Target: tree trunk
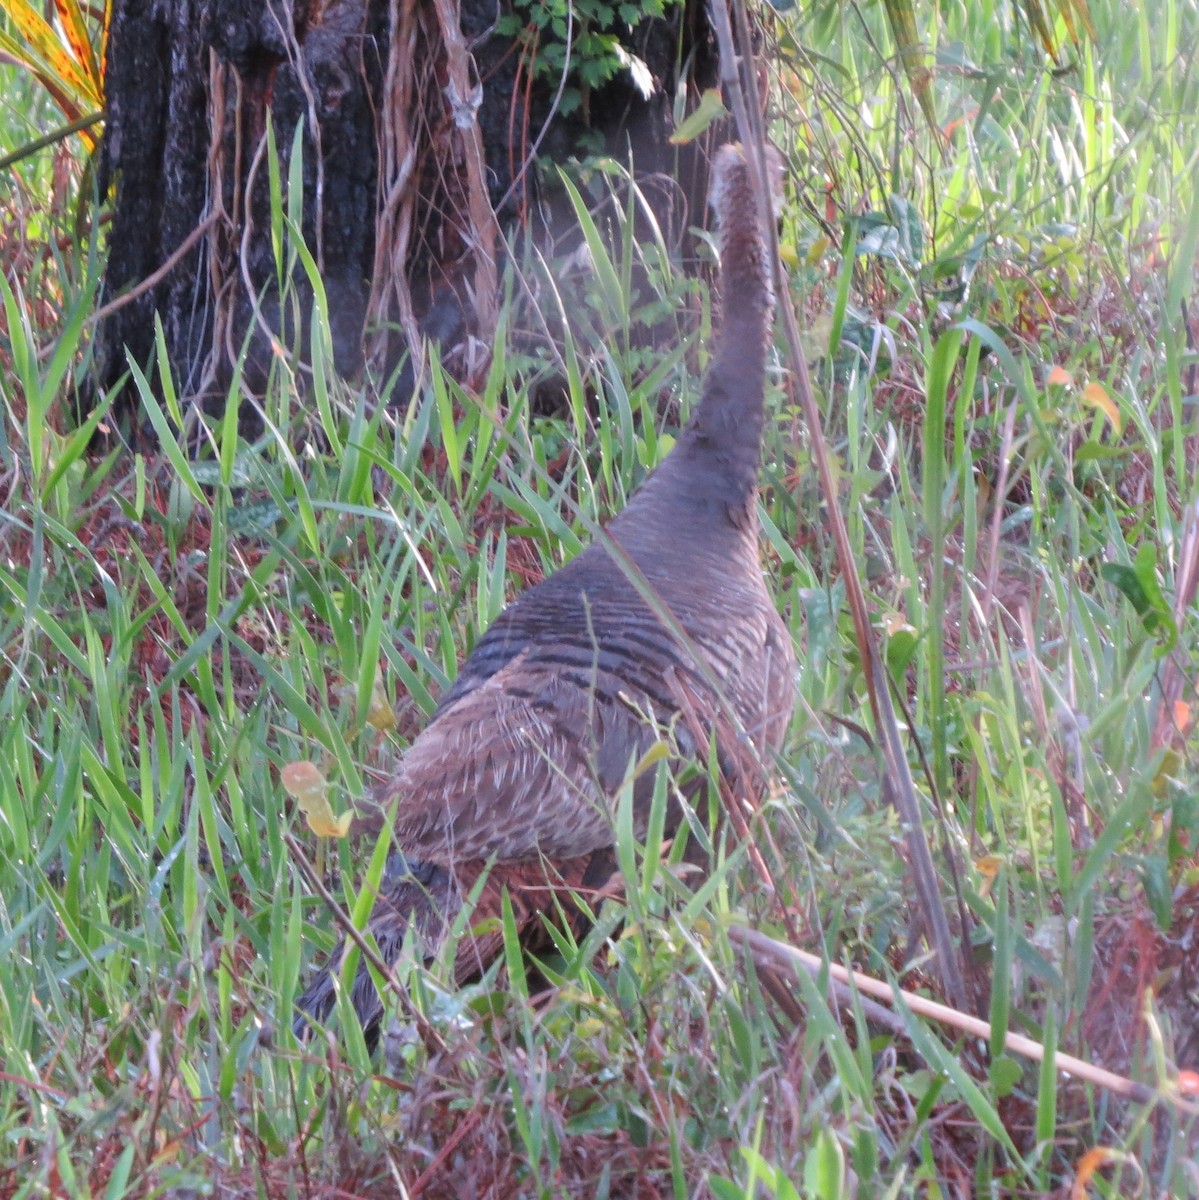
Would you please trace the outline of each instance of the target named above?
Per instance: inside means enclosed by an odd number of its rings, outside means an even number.
[[[534,154],[558,162],[599,149],[631,163],[638,179],[678,181],[668,189],[647,189],[663,227],[680,232],[703,215],[694,202],[705,191],[704,161],[696,150],[670,146],[680,63],[688,63],[687,88],[714,87],[718,72],[702,0],[677,0],[660,16],[617,30],[625,50],[649,70],[619,72],[590,90],[572,58],[565,76],[544,69],[553,30],[500,33],[504,0],[354,0],[114,0],[107,60],[108,111],[101,164],[102,184],[116,195],[104,296],[109,302],[141,284],[144,290],[103,322],[96,339],[97,388],[117,387],[130,359],[143,366],[153,353],[157,313],[178,393],[194,408],[218,412],[244,351],[242,387],[260,395],[277,340],[290,347],[311,308],[311,290],[302,271],[281,286],[271,231],[268,127],[273,131],[282,179],[288,179],[296,128],[302,129],[303,233],[326,292],[336,368],[352,378],[368,364],[387,379],[406,353],[435,338],[445,358],[465,373],[495,329],[504,238],[516,225],[552,239],[554,205],[538,204]],[[137,394],[126,383],[116,408],[130,422]],[[411,375],[401,372],[391,400],[411,391]]]

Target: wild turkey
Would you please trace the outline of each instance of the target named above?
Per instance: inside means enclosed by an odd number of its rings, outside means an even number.
[[[462,666],[459,676],[374,802],[379,814],[394,810],[394,839],[403,852],[390,863],[369,925],[389,963],[400,953],[409,926],[430,958],[483,871],[489,872],[471,924],[494,912],[505,888],[524,931],[535,932],[568,889],[600,887],[614,872],[612,800],[630,769],[668,727],[679,757],[706,758],[713,733],[721,770],[753,795],[767,786],[760,767],[779,746],[792,712],[795,662],[791,640],[764,585],[759,558],[756,500],[763,425],[766,359],[774,306],[770,267],[752,177],[739,147],[724,146],[714,162],[712,195],[721,237],[723,319],[718,352],[711,363],[697,410],[669,454],[595,543],[503,611]],[[297,1031],[329,1016],[341,947],[298,1002]],[[466,935],[454,953],[459,980],[478,974],[499,951],[498,934]],[[351,998],[365,1029],[374,1029],[382,1004],[365,968],[360,968]],[[633,815],[645,822],[653,787],[652,770],[634,782]],[[682,812],[670,811],[667,832],[677,829]]]

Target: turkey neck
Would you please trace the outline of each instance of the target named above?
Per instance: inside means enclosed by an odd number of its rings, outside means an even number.
[[[712,197],[720,229],[723,320],[716,353],[710,364],[698,407],[673,450],[610,529],[635,554],[637,534],[647,527],[670,539],[722,539],[722,533],[751,539],[756,554],[756,499],[764,419],[765,370],[774,308],[773,289],[759,207],[747,166],[737,151],[735,160],[718,160]],[[645,521],[645,509],[656,510],[651,524]]]

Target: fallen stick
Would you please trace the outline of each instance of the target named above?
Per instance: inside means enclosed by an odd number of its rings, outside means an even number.
[[[803,969],[817,979],[825,969],[832,979],[892,1006],[898,996],[913,1013],[989,1041],[992,1031],[989,1023],[953,1008],[902,989],[894,989],[886,982],[833,963],[827,963],[819,957],[756,931],[738,925],[727,928],[730,940],[748,950],[757,962],[766,962],[777,968],[780,962]],[[1053,1063],[1057,1070],[1092,1083],[1138,1103],[1152,1103],[1164,1097],[1188,1111],[1199,1111],[1183,1094],[1157,1090],[1066,1053],[1056,1052]],[[1009,1031],[1005,1039],[1005,1049],[1037,1062],[1043,1061],[1047,1055],[1044,1045],[1028,1037]]]

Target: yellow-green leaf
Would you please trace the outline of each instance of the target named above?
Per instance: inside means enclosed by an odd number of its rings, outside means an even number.
[[[704,92],[695,110],[681,122],[679,126],[669,139],[671,143],[677,145],[689,143],[703,134],[715,121],[729,114],[722,101],[719,89],[711,88]]]
[[[382,732],[387,732],[395,730],[397,723],[395,712],[388,700],[385,692],[381,683],[376,682],[373,689],[365,722],[371,727]]]
[[[645,752],[635,766],[633,774],[635,778],[640,776],[659,762],[669,757],[671,749],[667,742],[663,740],[656,740]]]
[[[344,837],[348,834],[353,817],[350,810],[336,816],[333,812],[327,796],[328,783],[320,769],[311,762],[295,762],[284,765],[280,775],[285,789],[303,813],[311,830],[320,838]]]
[[[93,11],[76,0],[54,0],[62,33],[43,16],[41,5],[30,0],[0,0],[0,12],[8,19],[8,25],[0,30],[0,52],[34,76],[72,123],[103,107],[103,56],[111,10],[109,0]],[[76,130],[89,149],[94,149],[99,137],[92,121]],[[97,54],[91,34],[92,28],[98,35],[101,51]]]

